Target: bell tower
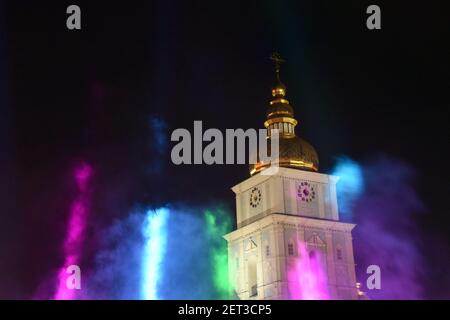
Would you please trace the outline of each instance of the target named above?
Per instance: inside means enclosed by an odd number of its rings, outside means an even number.
[[[235,293],[241,299],[359,299],[358,290],[356,286],[355,267],[351,232],[355,224],[340,222],[336,192],[336,184],[340,178],[318,172],[318,157],[314,148],[307,142],[296,135],[295,128],[298,123],[294,116],[294,111],[286,96],[286,86],[280,81],[280,64],[285,61],[277,54],[273,54],[271,58],[275,65],[276,77],[264,124],[269,134],[271,129],[278,129],[280,133],[279,146],[279,170],[274,175],[263,175],[259,173],[272,164],[260,162],[250,166],[250,177],[232,188],[236,196],[236,207],[237,229],[224,236],[228,243],[228,265],[230,282]]]

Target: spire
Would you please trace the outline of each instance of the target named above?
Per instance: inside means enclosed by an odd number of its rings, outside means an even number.
[[[293,127],[289,126],[288,130],[282,131],[280,130],[282,134],[287,135],[295,135],[294,127],[296,126],[297,122],[294,118],[294,113],[289,101],[285,98],[286,94],[286,86],[281,82],[280,77],[280,72],[281,64],[285,62],[279,53],[274,52],[270,57],[274,64],[276,77],[276,81],[274,86],[272,87],[271,91],[273,99],[270,102],[270,106],[267,113],[267,120],[265,124],[266,128],[269,128],[270,124],[277,122],[289,122]]]
[[[270,58],[274,63],[276,75],[276,78],[279,83],[281,83],[280,78],[280,72],[281,64],[285,62],[285,61],[278,52],[273,52]]]
[[[296,135],[295,129],[298,123],[294,116],[294,111],[290,103],[286,98],[286,86],[281,82],[280,75],[281,64],[286,61],[277,53],[273,53],[270,57],[274,64],[276,80],[271,90],[272,98],[266,112],[266,121],[263,123],[267,130],[267,135],[270,140],[273,130],[278,130],[280,135],[279,146],[279,152],[280,156],[279,163],[280,167],[285,167],[310,171],[318,171],[318,157],[314,148],[307,142]],[[250,166],[250,174],[253,175],[270,166],[270,163],[259,162]]]
[[[281,64],[285,62],[285,61],[278,52],[274,52],[270,57],[274,64],[276,76],[276,81],[275,85],[272,89],[272,96],[277,98],[281,98],[285,96],[286,94],[286,89],[285,85],[281,82],[280,78],[280,74]]]

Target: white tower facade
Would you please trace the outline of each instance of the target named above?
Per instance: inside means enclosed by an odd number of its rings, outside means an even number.
[[[297,287],[299,283],[291,283],[302,279],[289,277],[289,273],[302,258],[309,259],[309,257],[303,257],[299,245],[304,244],[308,253],[313,251],[320,256],[320,263],[325,276],[327,297],[331,299],[358,299],[358,291],[356,287],[355,267],[351,232],[355,225],[339,221],[336,191],[337,177],[318,173],[280,167],[278,174],[267,176],[258,174],[253,176],[232,188],[236,195],[237,221],[238,229],[224,236],[228,242],[228,258],[230,282],[239,299],[291,299],[295,293],[291,289]]]
[[[286,88],[281,82],[279,77],[280,63],[284,61],[278,56],[274,55],[277,79],[277,83],[272,89],[273,98],[267,111],[267,119],[265,123],[267,130],[278,129],[280,133],[279,170],[275,175],[263,175],[260,173],[272,164],[260,162],[250,167],[251,177],[232,188],[236,196],[237,229],[224,237],[228,243],[228,263],[230,283],[239,299],[358,299],[351,231],[356,225],[340,222],[336,191],[338,177],[318,173],[318,157],[313,147],[294,133],[297,121],[294,117],[293,109],[286,98]]]

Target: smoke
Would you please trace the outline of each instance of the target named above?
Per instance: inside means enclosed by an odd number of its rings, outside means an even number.
[[[85,277],[84,286],[82,290],[84,299],[141,299],[141,262],[145,247],[145,238],[142,232],[146,217],[145,213],[147,210],[143,208],[136,208],[125,218],[116,220],[108,227],[100,232],[100,242],[98,246],[93,269],[89,271]]]
[[[229,283],[228,268],[228,256],[227,245],[222,236],[231,231],[231,224],[230,215],[222,208],[218,208],[214,210],[205,210],[205,218],[207,230],[208,242],[210,244],[209,251],[212,261],[213,282],[216,298],[225,299],[232,295],[232,289]]]
[[[172,204],[158,209],[142,207],[132,210],[128,217],[117,221],[101,233],[101,247],[95,258],[95,265],[92,271],[88,272],[83,298],[88,299],[223,299],[229,296],[227,265],[227,245],[222,236],[231,230],[231,216],[226,207],[220,205],[208,206],[199,206],[183,204]]]
[[[357,199],[361,196],[364,191],[364,184],[363,169],[359,164],[347,157],[340,157],[333,171],[334,174],[340,177],[339,183],[337,185],[337,197],[339,208],[340,219],[348,220],[352,220],[353,207]]]
[[[90,224],[86,225],[86,214],[71,214],[69,218],[68,237],[72,244],[76,244],[76,251],[71,257],[70,264],[78,264],[81,269],[81,290],[72,291],[63,299],[225,299],[229,297],[230,291],[228,282],[227,242],[222,236],[231,231],[231,219],[232,215],[227,207],[216,202],[199,204],[187,203],[171,203],[161,204],[161,183],[153,184],[158,186],[150,199],[144,194],[142,199],[137,199],[129,203],[141,203],[140,205],[110,206],[111,201],[116,201],[127,196],[122,189],[113,191],[114,196],[104,199],[102,195],[110,193],[111,185],[100,184],[101,171],[96,182],[94,204],[90,204],[90,190],[87,175],[82,172],[75,174],[80,199],[72,208],[74,213],[85,213],[92,210]],[[150,117],[149,126],[152,149],[151,160],[143,169],[144,176],[151,173],[153,182],[165,176],[163,156],[167,147],[166,124],[164,120],[158,117]],[[53,296],[55,278],[45,277],[38,288],[38,298],[47,298]],[[65,285],[68,275],[61,269],[54,273],[59,274],[57,291],[68,291]],[[115,219],[111,221],[99,221],[99,214],[112,210],[116,210]],[[84,241],[85,233],[89,237]],[[89,200],[84,196],[89,194]],[[56,297],[61,298],[58,292]]]
[[[414,169],[402,161],[384,156],[379,156],[374,159],[361,165],[347,158],[339,159],[333,174],[341,177],[338,187],[338,194],[340,211],[344,212],[343,219],[358,224],[353,233],[357,277],[362,283],[362,289],[371,299],[423,299],[423,287],[424,259],[420,247],[421,236],[418,224],[418,216],[424,212],[424,206],[414,187],[415,175]],[[369,265],[378,265],[381,269],[381,289],[375,289],[369,290],[366,285],[366,280],[369,276],[366,271]]]

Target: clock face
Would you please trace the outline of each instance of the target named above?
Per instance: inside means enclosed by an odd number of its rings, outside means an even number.
[[[259,188],[255,187],[256,188],[253,188],[250,194],[250,207],[251,205],[254,209],[255,208],[260,204],[262,196],[261,191]]]
[[[316,192],[314,186],[307,182],[301,182],[298,187],[297,194],[301,201],[308,202],[312,202],[316,197]]]

